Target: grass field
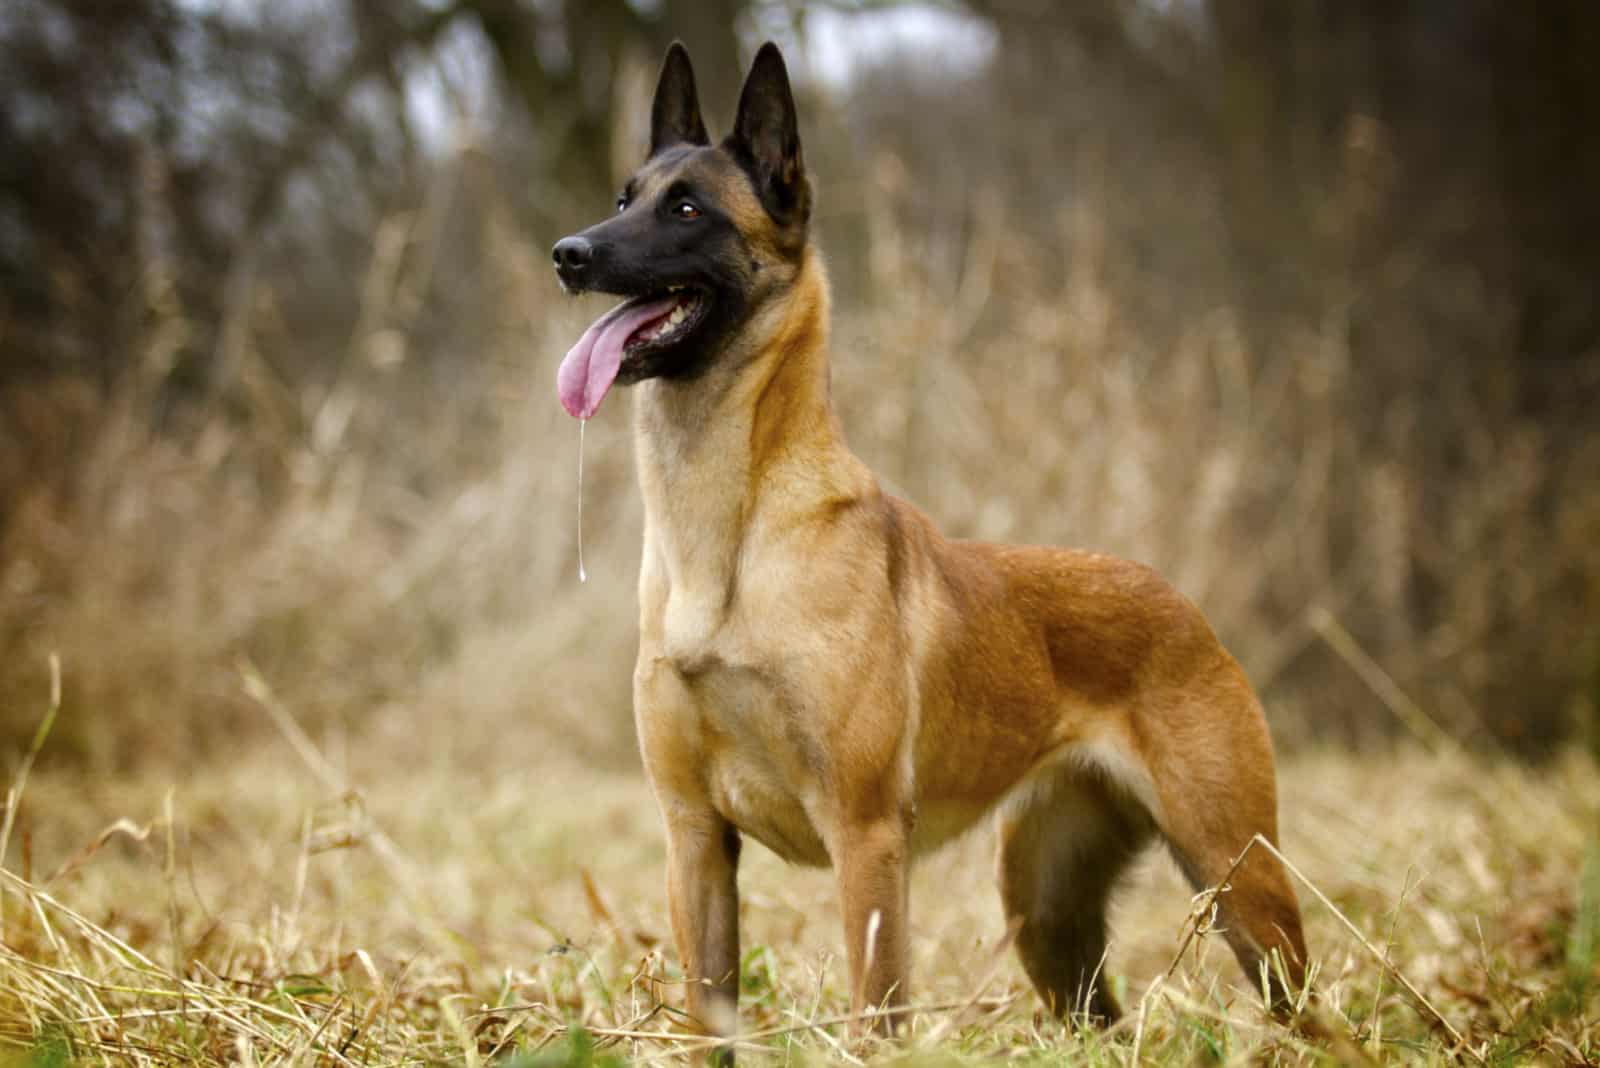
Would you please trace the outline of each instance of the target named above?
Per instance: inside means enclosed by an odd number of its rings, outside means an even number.
[[[662,890],[663,847],[653,803],[639,773],[591,768],[527,737],[415,722],[398,711],[360,736],[309,737],[257,676],[246,683],[273,732],[169,778],[52,774],[44,751],[8,821],[0,979],[0,1040],[20,1064],[482,1064],[519,1056],[531,1064],[679,1061],[696,1040],[674,1030],[675,973]],[[1538,770],[1413,749],[1373,758],[1307,753],[1282,767],[1283,851],[1308,881],[1298,886],[1319,971],[1309,1026],[1298,1033],[1269,1022],[1220,939],[1193,932],[1196,907],[1167,857],[1153,853],[1130,879],[1115,914],[1109,975],[1130,1013],[1113,1032],[1077,1032],[1043,1015],[1008,948],[991,879],[989,835],[978,831],[920,865],[913,885],[914,1002],[927,1007],[899,1045],[851,1042],[840,1020],[846,1009],[837,908],[827,872],[792,869],[755,846],[742,869],[744,940],[740,1053],[745,1062],[961,1063],[1016,1059],[1089,1064],[1214,1063],[1596,1064],[1600,1059],[1600,781],[1590,757],[1574,753]]]
[[[304,346],[266,287],[242,310],[241,397],[161,423],[158,391],[138,379],[104,401],[66,382],[19,397],[33,451],[0,539],[0,750],[21,754],[0,834],[0,1064],[372,1065],[682,1061],[698,1041],[678,1031],[658,816],[631,753],[628,702],[640,522],[625,404],[612,404],[588,426],[583,494],[588,583],[576,583],[578,431],[550,395],[557,359],[598,309],[562,300],[503,198],[466,186],[492,216],[459,319],[474,329],[407,373],[384,357],[439,261],[429,207],[384,229],[348,351],[323,353],[329,379],[296,382],[274,359]],[[1338,315],[1283,347],[1256,347],[1227,308],[1168,338],[1121,298],[1140,276],[1106,249],[1089,210],[1062,221],[1070,278],[1022,269],[1054,239],[980,226],[948,279],[934,248],[890,229],[871,238],[871,292],[836,317],[835,399],[855,450],[952,535],[1092,547],[1153,564],[1198,602],[1262,693],[1281,745],[1282,850],[1297,869],[1319,980],[1299,1031],[1270,1023],[1218,937],[1190,936],[1206,911],[1159,853],[1133,874],[1116,910],[1108,976],[1130,1014],[1112,1033],[1078,1032],[1044,1017],[1007,946],[984,832],[922,863],[912,887],[913,1002],[924,1009],[898,1045],[849,1040],[838,912],[828,873],[791,869],[753,845],[743,868],[743,1063],[850,1062],[1600,1064],[1600,792],[1594,546],[1600,542],[1600,437],[1567,452],[1535,423],[1484,415],[1466,393],[1375,398],[1357,370]],[[1445,485],[1373,426],[1453,426],[1466,456]],[[189,324],[153,296],[146,364],[158,369]],[[1542,765],[1478,756],[1507,739],[1581,738]],[[64,699],[52,702],[45,662],[59,653]]]

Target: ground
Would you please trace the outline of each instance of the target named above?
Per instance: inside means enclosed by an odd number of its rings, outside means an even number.
[[[626,762],[599,769],[507,731],[469,746],[470,722],[446,733],[399,721],[363,736],[302,734],[287,709],[270,708],[275,728],[225,754],[165,772],[95,778],[50,763],[48,744],[26,781],[5,857],[0,985],[0,1041],[26,1064],[477,1064],[516,1056],[537,1064],[683,1062],[672,1011],[676,971],[665,915],[662,836],[647,786]],[[1600,780],[1591,757],[1574,752],[1541,769],[1406,748],[1380,757],[1310,752],[1286,757],[1280,771],[1284,853],[1298,869],[1319,991],[1298,1032],[1270,1022],[1220,939],[1204,934],[1186,944],[1195,904],[1168,857],[1153,852],[1128,881],[1116,911],[1108,975],[1130,1013],[1112,1033],[1078,1032],[1044,1016],[1004,942],[987,833],[975,833],[920,864],[912,888],[914,1003],[927,1007],[898,1046],[852,1041],[836,1019],[847,1011],[837,907],[828,873],[791,868],[753,844],[742,867],[744,954],[740,1055],[745,1064],[805,1061],[969,1063],[1016,1059],[1076,1063],[1600,1063]]]

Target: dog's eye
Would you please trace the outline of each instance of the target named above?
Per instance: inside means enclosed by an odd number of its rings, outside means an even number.
[[[629,202],[626,195],[622,195],[617,198],[616,205],[616,209],[619,214],[627,208]]]
[[[672,209],[672,213],[681,219],[689,220],[697,218],[702,214],[699,208],[692,202],[688,200],[681,200]]]

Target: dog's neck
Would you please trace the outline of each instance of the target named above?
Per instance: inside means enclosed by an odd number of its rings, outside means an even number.
[[[724,354],[711,369],[692,381],[651,380],[640,385],[634,418],[638,471],[645,507],[647,553],[658,553],[674,592],[691,590],[707,598],[730,597],[739,553],[747,538],[870,489],[872,476],[849,452],[829,400],[827,283],[819,256],[808,250],[784,299],[770,303],[741,333],[744,343]]]

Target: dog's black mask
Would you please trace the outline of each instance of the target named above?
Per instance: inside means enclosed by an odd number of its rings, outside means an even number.
[[[676,42],[667,53],[653,101],[650,156],[622,191],[615,216],[556,243],[552,255],[563,286],[572,292],[603,292],[629,298],[593,324],[563,362],[560,377],[561,398],[571,415],[588,419],[613,382],[629,384],[653,377],[690,378],[706,370],[748,319],[763,289],[763,270],[801,253],[809,218],[810,194],[802,163],[793,98],[782,56],[770,42],[760,50],[744,87],[733,132],[720,145],[712,146],[702,120],[687,52]]]

